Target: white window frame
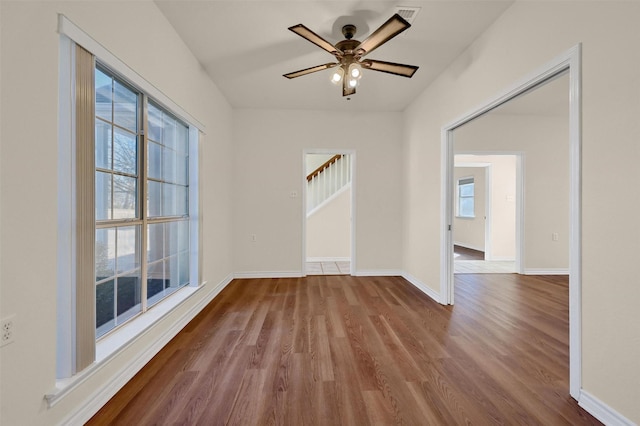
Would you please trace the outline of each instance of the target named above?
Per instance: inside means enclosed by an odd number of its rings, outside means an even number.
[[[475,179],[472,175],[468,177],[464,177],[457,180],[456,187],[457,192],[456,197],[456,205],[457,217],[460,218],[471,219],[475,218]],[[466,215],[462,213],[461,206],[461,198],[471,198],[473,201],[474,207],[473,211],[471,215]],[[473,195],[469,196],[461,196],[461,186],[470,184],[474,184],[474,190]]]
[[[199,165],[200,134],[204,133],[205,127],[157,88],[147,81],[63,15],[59,15],[58,30],[60,37],[59,85],[58,174],[59,199],[58,206],[58,222],[59,228],[57,282],[57,331],[56,390],[47,396],[48,406],[53,406],[65,396],[104,365],[106,361],[123,349],[136,338],[145,333],[150,327],[177,307],[202,287],[201,264],[201,225]],[[97,343],[95,362],[83,371],[75,371],[75,284],[74,280],[75,260],[74,252],[75,224],[74,194],[75,186],[75,94],[74,90],[75,72],[75,44],[81,45],[93,54],[106,66],[139,90],[151,96],[157,104],[165,108],[189,126],[189,155],[190,269],[190,284],[158,304],[144,315],[139,316]]]
[[[139,315],[146,314],[150,309],[182,289],[185,285],[177,286],[168,294],[164,291],[156,297],[151,298],[147,297],[149,283],[147,277],[149,265],[146,258],[146,243],[149,237],[148,228],[152,225],[190,221],[190,213],[173,215],[151,216],[146,205],[146,201],[149,196],[149,182],[165,182],[149,176],[146,166],[148,162],[149,145],[159,141],[151,141],[150,137],[148,112],[151,104],[189,129],[190,126],[175,116],[172,111],[161,105],[147,93],[133,86],[115,71],[109,68],[97,58],[93,67],[136,93],[137,102],[136,119],[138,123],[136,131],[137,151],[136,161],[137,165],[136,213],[134,217],[128,218],[106,218],[96,219],[95,229],[117,229],[125,227],[138,227],[138,246],[141,298],[138,311],[132,314],[121,323],[119,316],[114,309],[113,326],[97,335],[98,341],[104,338]],[[124,175],[124,172],[96,167],[95,171],[115,175]],[[117,127],[117,123],[104,121],[96,115],[95,120]],[[189,286],[195,276],[189,268]],[[120,278],[124,274],[113,271],[116,277]],[[188,170],[198,167],[194,164],[190,164]],[[191,139],[187,133],[187,142],[192,143]],[[96,329],[96,333],[104,327],[100,327]],[[107,277],[107,281],[115,277]],[[187,193],[188,200],[192,197]]]

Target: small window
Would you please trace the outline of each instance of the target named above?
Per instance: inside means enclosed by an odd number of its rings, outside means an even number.
[[[471,218],[475,217],[474,208],[475,208],[474,197],[475,190],[474,189],[474,177],[459,179],[457,185],[457,216],[462,217]]]

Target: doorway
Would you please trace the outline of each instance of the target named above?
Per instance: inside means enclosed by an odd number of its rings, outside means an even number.
[[[522,208],[522,191],[520,191],[520,170],[521,158],[520,154],[496,152],[488,155],[480,151],[471,153],[456,151],[454,159],[454,182],[455,214],[453,220],[454,274],[475,273],[511,273],[520,272],[520,254],[517,227],[521,222],[518,218]]]
[[[502,94],[486,102],[482,107],[442,128],[442,149],[444,172],[442,185],[443,203],[442,243],[441,296],[446,304],[454,304],[453,257],[453,238],[452,227],[454,207],[453,196],[453,173],[454,131],[475,119],[489,112],[523,94],[533,91],[563,74],[568,74],[568,92],[566,97],[569,101],[568,114],[568,194],[569,217],[567,243],[569,250],[569,323],[570,393],[573,398],[579,398],[581,386],[581,280],[581,128],[580,124],[581,110],[581,46],[578,44],[503,92]],[[557,236],[552,232],[552,239]],[[540,233],[546,238],[546,234]]]
[[[303,155],[304,178],[303,215],[303,275],[342,275],[351,274],[354,269],[354,237],[353,214],[354,184],[353,180],[354,152],[347,151],[307,150]]]

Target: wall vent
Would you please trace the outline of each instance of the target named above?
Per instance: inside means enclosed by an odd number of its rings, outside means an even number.
[[[421,8],[420,7],[398,6],[395,9],[395,13],[399,14],[399,15],[411,24],[413,24],[414,20]]]

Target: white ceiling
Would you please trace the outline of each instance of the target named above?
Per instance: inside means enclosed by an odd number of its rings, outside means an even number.
[[[512,4],[514,0],[491,0],[367,1],[363,0],[319,1],[298,0],[294,1],[200,0],[154,0],[157,5],[234,108],[254,108],[389,111],[402,111],[461,53]],[[341,94],[341,88],[330,84],[328,70],[289,80],[281,76],[286,73],[333,61],[333,56],[288,30],[290,26],[301,23],[333,44],[343,39],[341,27],[349,22],[359,27],[355,38],[361,41],[394,14],[395,6],[417,6],[421,8],[412,27],[373,52],[369,58],[420,66],[412,79],[371,71],[365,71],[357,93],[348,102]]]

